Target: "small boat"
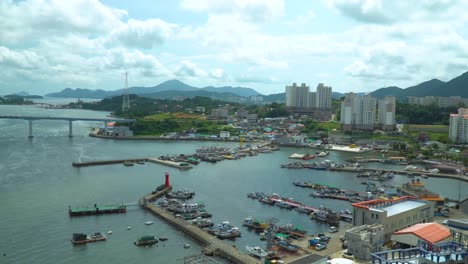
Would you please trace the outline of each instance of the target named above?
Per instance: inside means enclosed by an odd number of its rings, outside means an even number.
[[[189,244],[185,243],[184,242],[183,246],[186,250],[187,249],[191,247]]]
[[[137,160],[137,164],[145,164],[145,161],[143,160]]]
[[[108,234],[112,234],[112,231],[108,231]]]
[[[155,236],[147,235],[140,238],[136,241],[133,243],[137,246],[151,246],[157,243],[158,243],[158,239]]]
[[[252,255],[256,256],[257,257],[262,258],[267,256],[271,254],[271,252],[263,249],[261,247],[257,246],[254,247],[246,246],[247,251]]]
[[[124,161],[123,165],[126,166],[132,166],[135,164],[131,161]]]
[[[71,242],[75,245],[83,244],[100,241],[105,241],[106,239],[106,237],[102,234],[98,232],[95,233],[91,235],[87,235],[82,233],[74,233],[72,237]]]
[[[276,202],[276,205],[279,207],[288,209],[292,209],[293,207],[292,205],[287,203],[283,201],[280,201]]]
[[[318,157],[324,157],[328,155],[330,153],[326,151],[324,152],[320,152],[318,155]]]
[[[278,242],[278,246],[280,246],[282,248],[287,250],[288,251],[293,252],[297,252],[299,249],[299,247],[295,245],[289,243],[289,242],[283,240]]]
[[[155,222],[149,221],[147,221],[143,224],[147,225],[151,225]]]
[[[129,230],[133,227],[128,226],[127,229],[128,230]]]
[[[233,227],[233,228],[225,230],[226,229],[221,229],[214,232],[213,235],[220,239],[234,239],[241,236],[241,234],[238,228],[237,227]]]
[[[159,241],[166,241],[169,239],[166,237],[161,237],[160,236]]]
[[[252,228],[258,230],[262,230],[266,229],[267,225],[267,224],[259,220],[255,219],[251,217],[248,217],[244,219],[242,224],[243,226],[247,226],[248,228]]]
[[[293,154],[288,157],[291,159],[303,159],[305,155],[300,154],[296,153]]]

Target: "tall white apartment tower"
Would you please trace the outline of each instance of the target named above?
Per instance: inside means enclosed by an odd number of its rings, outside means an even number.
[[[458,110],[458,114],[452,114],[450,115],[449,138],[453,143],[463,144],[467,144],[468,142],[468,108],[459,108]]]
[[[341,105],[340,121],[342,128],[343,131],[351,131],[353,130],[354,120],[354,99],[356,95],[351,92],[346,94],[344,99],[342,100]]]
[[[395,129],[396,125],[395,116],[396,102],[396,98],[393,96],[385,96],[384,98],[379,100],[378,111],[378,124],[380,128],[386,131],[391,131]]]
[[[294,82],[292,86],[286,86],[286,107],[299,108],[306,108],[310,107],[310,103],[309,86],[308,86],[304,83],[301,84],[301,86],[296,86],[298,85]]]
[[[343,131],[360,130],[373,130],[375,122],[376,114],[376,99],[370,95],[358,96],[353,93],[347,93],[344,99],[341,103],[341,113],[340,122],[342,126]]]
[[[319,83],[317,87],[316,94],[315,107],[323,109],[331,109],[332,95],[332,87],[328,86],[324,86],[323,83]]]

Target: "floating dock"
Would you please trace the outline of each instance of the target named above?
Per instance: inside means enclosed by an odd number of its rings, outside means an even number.
[[[90,215],[109,214],[122,213],[126,213],[126,206],[124,205],[103,205],[99,206],[95,204],[94,206],[88,207],[75,207],[73,208],[69,206],[69,216],[79,216]]]

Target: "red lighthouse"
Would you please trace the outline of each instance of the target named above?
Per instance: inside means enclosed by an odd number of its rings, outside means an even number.
[[[167,172],[165,172],[165,187],[168,188],[170,187],[169,178],[169,173]]]

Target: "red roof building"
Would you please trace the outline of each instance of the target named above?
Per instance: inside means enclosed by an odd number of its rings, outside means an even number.
[[[449,229],[437,223],[433,222],[434,223],[428,223],[416,224],[412,226],[403,229],[395,232],[392,236],[393,241],[413,246],[417,245],[419,240],[421,240],[431,244],[437,243],[446,239],[451,236]]]

